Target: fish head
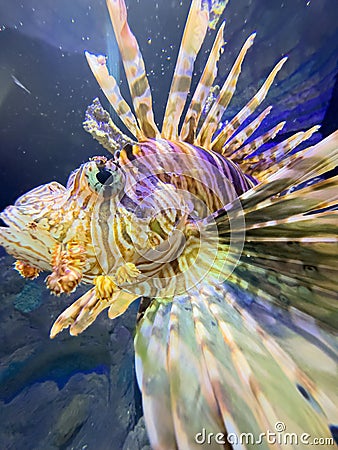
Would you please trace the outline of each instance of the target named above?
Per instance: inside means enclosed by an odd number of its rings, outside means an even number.
[[[47,278],[47,287],[56,295],[73,292],[76,288],[80,281],[90,281],[96,276],[100,274],[100,267],[97,261],[91,237],[91,223],[93,211],[98,200],[109,195],[110,199],[117,195],[123,187],[124,181],[124,176],[117,163],[104,157],[95,157],[83,164],[70,175],[66,187],[56,182],[52,182],[35,188],[24,194],[12,205],[7,207],[0,215],[3,224],[0,228],[0,243],[6,250],[10,254],[16,258],[15,266],[22,276],[33,279],[42,271],[48,271],[53,272]]]

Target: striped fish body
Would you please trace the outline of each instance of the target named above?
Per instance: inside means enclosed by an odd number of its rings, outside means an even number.
[[[124,148],[120,154],[120,165],[130,165],[150,176],[155,176],[163,182],[171,184],[179,189],[186,190],[197,196],[207,206],[209,214],[230,202],[254,186],[255,182],[249,177],[230,159],[216,152],[182,141],[171,141],[163,139],[154,139]]]
[[[22,268],[22,259],[26,269],[37,275],[41,269],[53,272],[47,279],[48,288],[56,294],[72,292],[80,281],[92,283],[97,276],[104,274],[114,275],[116,269],[125,262],[132,263],[142,260],[146,252],[165,242],[178,226],[182,226],[182,219],[202,219],[232,201],[251,187],[253,183],[232,161],[219,154],[185,142],[173,142],[162,139],[150,139],[142,143],[126,146],[121,152],[118,161],[97,157],[82,166],[71,174],[66,187],[53,183],[38,187],[19,198],[13,206],[7,208],[2,214],[2,218],[12,229],[3,229],[1,244],[19,260],[18,268]],[[148,267],[143,264],[147,279],[160,269],[160,265]],[[137,295],[149,293],[149,287],[138,280]],[[161,268],[165,272],[175,266],[174,273],[179,269],[175,257],[173,264]],[[66,273],[71,270],[70,281]]]
[[[201,253],[200,233],[190,234],[179,231],[189,222],[193,223],[206,217],[237,198],[254,184],[235,164],[221,155],[184,142],[173,142],[162,139],[152,139],[123,149],[119,157],[119,163],[125,178],[125,185],[118,198],[109,195],[109,187],[104,186],[95,206],[91,222],[91,234],[94,247],[98,249],[97,256],[104,273],[114,275],[116,271],[124,262],[136,264],[141,272],[132,288],[129,281],[119,285],[125,289],[131,289],[135,295],[160,296],[173,296],[179,292],[184,292],[191,283],[191,267],[195,265],[198,274],[200,263],[204,260],[209,261],[208,255]],[[189,249],[189,253],[180,254],[183,247]],[[181,282],[177,282],[177,275],[181,275]],[[209,248],[210,254],[214,250]],[[177,244],[173,246],[170,241]]]

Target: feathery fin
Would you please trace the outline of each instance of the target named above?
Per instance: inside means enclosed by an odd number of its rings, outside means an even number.
[[[275,137],[284,127],[286,123],[285,121],[279,123],[271,129],[262,135],[243,146],[233,154],[232,152],[229,156],[232,160],[240,164],[241,169],[246,173],[245,168],[245,158],[249,156],[253,153],[259,148],[266,143]],[[231,148],[230,146],[229,151],[230,154]]]
[[[191,84],[194,62],[204,40],[208,28],[209,20],[209,12],[207,7],[201,7],[201,0],[193,0],[191,5],[182,40],[175,68],[164,117],[162,131],[162,137],[168,139],[175,139],[178,135],[178,127],[182,112],[184,108]]]
[[[171,305],[169,303],[154,301],[146,310],[143,317],[140,322],[142,325],[142,332],[136,332],[134,346],[135,344],[135,364],[138,383],[142,391],[143,410],[148,433],[152,436],[152,447],[156,449],[165,448],[175,448],[176,442],[171,406],[167,359],[167,335],[166,331],[169,327],[170,309]]]
[[[269,106],[254,120],[250,123],[242,130],[231,139],[223,146],[222,151],[223,156],[229,157],[230,156],[233,161],[234,159],[234,154],[247,140],[254,133],[264,120],[271,111],[272,107]],[[242,152],[238,152],[241,154],[242,158]]]
[[[197,126],[211,87],[212,86],[217,74],[217,63],[221,54],[224,43],[224,29],[225,23],[223,23],[220,28],[215,39],[214,43],[206,64],[202,75],[197,86],[194,94],[185,117],[180,136],[181,139],[187,142],[194,143]]]
[[[313,134],[319,130],[320,126],[317,125],[304,132],[299,132],[273,147],[256,156],[247,158],[242,164],[246,167],[241,168],[249,175],[253,176],[260,181],[262,181],[285,166],[286,160],[282,158],[288,155],[291,151],[303,142],[309,139]]]
[[[144,62],[136,39],[131,31],[127,22],[127,12],[124,0],[107,0],[107,5],[122,59],[137,119],[143,133],[146,138],[154,138],[159,136],[160,134],[154,121],[154,117],[152,107],[152,98],[150,88],[146,74]]]
[[[242,64],[248,50],[253,44],[256,34],[254,32],[246,41],[243,46],[226,80],[223,85],[221,90],[215,102],[208,113],[197,137],[197,143],[205,148],[209,148],[214,132],[216,131],[224,113],[234,94],[239,76],[241,72]]]
[[[139,128],[135,117],[131,111],[129,106],[122,96],[119,88],[115,79],[112,75],[109,75],[108,69],[106,63],[106,59],[103,55],[97,56],[86,51],[85,53],[88,63],[95,77],[108,100],[122,121],[128,129],[137,139],[143,139],[143,134]]]
[[[228,280],[272,302],[277,302],[278,306],[283,307],[287,304],[309,314],[321,322],[334,326],[338,318],[335,307],[338,288],[337,265],[337,255],[338,237],[338,211],[316,211],[336,205],[338,197],[337,190],[338,176],[291,193],[279,196],[283,192],[308,180],[321,175],[338,164],[338,131],[316,145],[303,151],[284,168],[240,197],[245,219],[245,241],[240,261]],[[230,239],[234,239],[229,228],[228,210],[231,210],[231,204],[212,215],[218,226],[221,242],[228,249]],[[331,275],[332,282],[327,282],[326,272]],[[298,249],[292,258],[292,245]],[[296,262],[300,259],[303,263]]]
[[[251,309],[257,310],[258,303],[247,309],[241,306],[240,293],[236,294],[231,288],[204,286],[198,291],[177,297],[166,305],[166,317],[169,322],[158,322],[155,330],[150,331],[158,317],[154,311],[157,300],[145,313],[137,328],[136,342],[145,342],[148,352],[142,346],[136,345],[137,371],[144,381],[149,376],[143,402],[147,427],[153,448],[200,448],[195,439],[196,433],[204,429],[208,432],[222,432],[226,441],[227,433],[259,435],[262,430],[273,430],[276,422],[281,421],[285,423],[288,433],[312,433],[322,437],[330,437],[328,421],[338,420],[334,400],[329,398],[322,388],[328,382],[333,389],[335,380],[334,361],[323,350],[312,345],[301,335],[296,334],[290,323],[285,324],[276,318],[275,325],[280,335],[288,338],[285,348],[279,344],[278,335],[258,323]],[[289,349],[298,344],[300,355],[305,343],[312,354],[325,363],[326,371],[314,370],[315,379],[309,373],[309,365],[301,358],[292,358]],[[150,408],[164,396],[163,410],[172,414],[174,418],[174,431],[170,415],[168,420],[162,420],[159,403],[148,419]],[[225,448],[213,441],[211,448]],[[167,405],[169,392],[172,406]],[[262,441],[262,448],[271,448]],[[161,426],[154,427],[158,419]],[[161,357],[167,353],[167,360]],[[293,393],[286,397],[285,392]]]
[[[215,151],[221,152],[222,147],[239,127],[256,109],[264,100],[278,72],[279,72],[286,61],[288,57],[284,57],[283,59],[279,61],[267,78],[262,86],[256,94],[242,109],[220,132],[211,142],[212,148]]]

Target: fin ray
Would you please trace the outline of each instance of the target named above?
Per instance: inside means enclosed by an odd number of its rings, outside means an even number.
[[[256,35],[254,32],[246,41],[241,50],[216,100],[208,114],[203,124],[197,137],[197,143],[202,146],[208,148],[212,140],[212,137],[218,126],[222,118],[223,114],[231,100],[235,91],[238,79],[241,72],[242,64],[247,52],[252,45]]]
[[[179,121],[184,108],[190,87],[194,64],[195,60],[204,40],[209,24],[209,15],[208,8],[201,5],[201,0],[193,0],[190,9],[183,36],[175,68],[164,117],[162,131],[162,136],[166,139],[173,139],[177,138]]]
[[[115,79],[112,75],[109,75],[105,57],[101,56],[97,56],[88,52],[85,53],[89,65],[95,77],[108,100],[122,121],[131,133],[138,139],[144,137],[138,126],[137,121],[128,104],[123,98],[119,88]]]
[[[212,86],[217,74],[217,65],[224,43],[224,27],[225,23],[223,23],[219,29],[205,67],[194,94],[185,117],[180,136],[185,141],[193,143],[195,139],[196,129],[211,87]]]
[[[143,58],[136,39],[129,27],[127,20],[127,12],[124,0],[107,0],[107,4],[111,20],[122,59],[137,119],[143,134],[148,138],[154,138],[160,135],[154,120],[151,91],[146,74]]]
[[[271,72],[262,86],[255,95],[242,109],[221,131],[211,142],[212,149],[215,151],[221,152],[222,147],[234,133],[238,128],[256,109],[264,100],[278,72],[279,72],[286,61],[288,57],[285,57],[279,61]]]

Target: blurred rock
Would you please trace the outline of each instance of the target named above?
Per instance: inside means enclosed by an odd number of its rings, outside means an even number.
[[[40,286],[35,283],[28,283],[30,284],[25,284],[23,290],[16,295],[13,304],[16,309],[25,313],[29,313],[40,306],[42,299],[42,294]]]
[[[64,445],[72,439],[77,433],[81,428],[88,418],[89,410],[91,401],[95,400],[86,395],[82,394],[77,394],[79,395],[75,395],[71,401],[61,413],[59,418],[57,422],[53,433],[54,437],[53,442],[59,447]]]
[[[49,450],[56,449],[69,450],[74,449],[121,450],[129,433],[138,430],[140,443],[145,442],[145,429],[137,423],[141,413],[140,397],[134,373],[133,335],[137,305],[133,305],[123,316],[111,322],[104,311],[93,325],[78,337],[71,337],[66,330],[53,340],[49,340],[49,331],[55,319],[74,299],[79,297],[86,289],[81,288],[74,296],[57,298],[50,295],[44,285],[44,273],[35,281],[25,281],[12,268],[12,257],[0,257],[0,318],[1,322],[0,337],[2,344],[0,351],[1,364],[0,371],[0,414],[2,425],[0,429],[1,449]]]
[[[142,416],[139,420],[134,429],[130,431],[123,446],[123,450],[151,450],[145,426],[144,417]]]

